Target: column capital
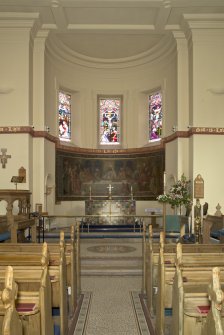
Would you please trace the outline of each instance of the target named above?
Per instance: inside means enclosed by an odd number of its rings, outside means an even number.
[[[179,40],[182,39],[180,40],[185,39],[186,41],[186,37],[184,32],[180,30],[176,30],[172,31],[173,35],[176,40]]]
[[[224,29],[224,14],[222,13],[218,14],[183,14],[183,17],[184,19],[187,23],[189,28],[192,29]]]
[[[28,13],[4,12],[0,12],[0,28],[33,28],[34,25],[37,20],[39,20],[39,13]]]
[[[176,31],[176,30],[172,32],[177,44],[177,48],[181,47],[181,46],[183,47],[187,47],[188,40],[185,33],[183,32],[185,31],[178,30],[180,31]]]
[[[217,42],[220,43],[220,39],[224,38],[224,13],[216,14],[211,14],[208,13],[204,14],[183,14],[182,27],[188,40],[193,40],[191,41],[203,44],[212,43],[216,44]]]

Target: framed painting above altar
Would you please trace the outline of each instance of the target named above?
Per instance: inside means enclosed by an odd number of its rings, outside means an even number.
[[[87,155],[59,150],[56,150],[56,201],[99,199],[118,199],[151,200],[155,200],[157,196],[163,192],[164,150],[140,155],[110,155],[112,154]],[[109,194],[109,187],[112,193]]]

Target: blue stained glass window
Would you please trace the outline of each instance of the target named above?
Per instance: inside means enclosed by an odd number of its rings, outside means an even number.
[[[163,117],[162,108],[162,96],[161,92],[158,92],[151,95],[149,95],[149,140],[151,141],[160,139],[162,135],[162,115]]]
[[[59,91],[58,96],[58,120],[59,138],[64,141],[70,141],[71,139],[71,96],[70,94]]]
[[[120,144],[120,125],[121,103],[121,98],[120,98],[114,97],[116,98],[99,98],[99,104],[100,126],[100,144],[103,145],[115,145]]]

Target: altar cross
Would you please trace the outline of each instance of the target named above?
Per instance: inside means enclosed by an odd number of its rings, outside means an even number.
[[[3,148],[1,149],[2,155],[0,155],[1,162],[2,166],[2,168],[5,168],[6,167],[7,159],[12,157],[10,156],[12,155],[8,155],[6,154],[7,150],[8,149]]]
[[[111,184],[110,183],[108,187],[107,187],[109,191],[109,199],[113,198],[111,197],[111,193],[113,188]]]
[[[111,184],[110,183],[108,187],[107,188],[109,189],[109,193],[110,195],[113,188]]]

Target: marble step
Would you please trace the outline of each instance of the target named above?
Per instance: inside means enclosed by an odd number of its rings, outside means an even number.
[[[133,275],[140,276],[142,275],[142,269],[141,267],[131,266],[120,266],[102,265],[102,266],[95,267],[97,266],[91,266],[81,267],[81,275],[107,275],[105,276],[112,275],[130,275],[135,276]]]
[[[98,258],[94,257],[85,257],[81,259],[81,275],[142,275],[142,257],[107,257],[103,258],[103,257]]]
[[[120,269],[116,267],[117,268],[107,267],[109,268],[95,269],[97,268],[89,269],[81,269],[81,276],[142,276],[142,269],[138,269],[134,268],[133,269],[129,268],[123,269],[125,268],[120,268]]]

